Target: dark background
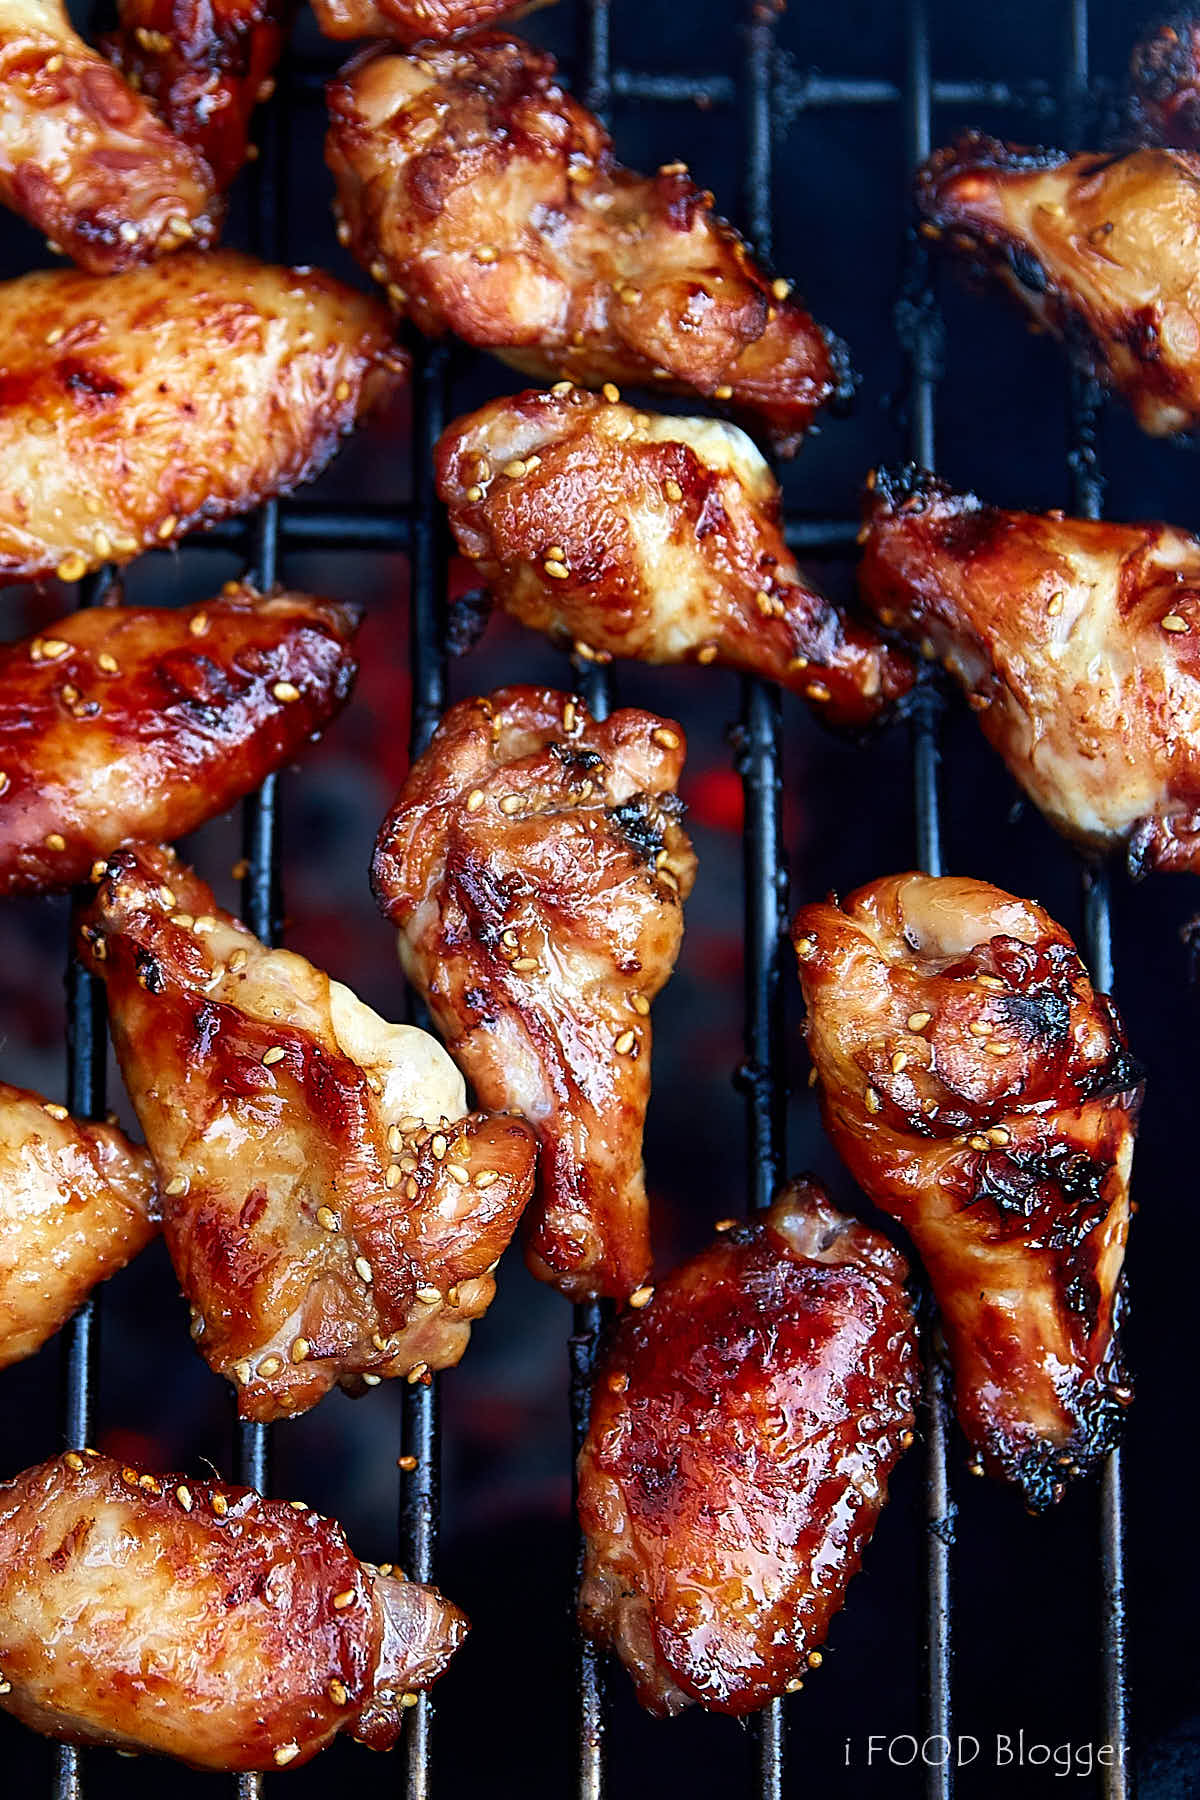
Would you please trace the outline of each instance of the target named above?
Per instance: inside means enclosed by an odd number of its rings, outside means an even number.
[[[474,1635],[437,1692],[438,1796],[564,1797],[570,1790],[570,1510],[564,1302],[532,1281],[511,1252],[492,1308],[461,1367],[442,1378],[445,1494],[438,1581],[474,1618]],[[1139,1393],[1128,1424],[1129,1539],[1136,1753],[1152,1800],[1200,1793],[1197,1626],[1200,1592],[1192,1530],[1195,1277],[1200,1241],[1193,1187],[1197,1003],[1179,930],[1200,901],[1188,876],[1132,884],[1114,875],[1117,993],[1150,1081],[1136,1163],[1130,1344]],[[628,667],[616,671],[616,696],[680,716],[693,746],[683,788],[702,865],[677,973],[656,1007],[655,1085],[646,1143],[660,1269],[705,1242],[713,1220],[744,1205],[743,1105],[730,1080],[742,1053],[741,798],[727,735],[740,703],[731,675]],[[992,1767],[996,1732],[1080,1748],[1098,1738],[1096,1490],[1085,1483],[1048,1519],[1030,1520],[1011,1494],[966,1476],[956,1439],[956,1722],[984,1745],[960,1783],[964,1795],[1095,1794],[1095,1776]],[[905,454],[904,365],[893,321],[909,213],[902,115],[896,99],[870,107],[797,109],[776,142],[776,266],[847,340],[863,380],[853,417],[827,425],[785,474],[787,505],[796,517],[851,517],[866,469]],[[287,939],[393,1018],[405,1007],[403,984],[365,882],[372,837],[408,764],[407,563],[402,555],[290,555],[285,580],[366,603],[360,684],[349,709],[283,786]],[[920,1790],[916,1772],[865,1766],[866,1735],[919,1731],[920,1449],[909,1455],[821,1670],[789,1704],[789,1794],[907,1796]],[[946,347],[935,420],[941,473],[999,503],[1068,506],[1067,387],[1061,354],[1002,304],[941,280]],[[97,1444],[154,1466],[231,1468],[230,1396],[192,1350],[167,1257],[156,1246],[104,1291]],[[860,746],[835,741],[785,698],[785,837],[794,903],[910,865],[914,857],[908,733],[898,725]],[[946,864],[1038,897],[1076,934],[1081,930],[1080,863],[1027,807],[957,704],[945,735]],[[1001,6],[933,6],[934,76],[1015,83],[1026,105],[936,109],[935,143],[968,122],[1023,141],[1055,141],[1068,9],[1060,0],[1006,0]],[[358,1404],[338,1395],[276,1434],[275,1485],[343,1518],[361,1555],[394,1556],[400,1394],[386,1385]],[[66,907],[43,900],[0,909],[0,1075],[62,1093]],[[669,1725],[642,1717],[619,1670],[613,1676],[612,1795],[625,1800],[669,1782],[697,1800],[750,1793],[750,1738],[738,1725],[694,1712]],[[905,8],[882,0],[797,1],[778,28],[783,71],[903,81]],[[734,105],[634,107],[616,101],[613,124],[619,154],[641,167],[683,157],[733,217],[741,204],[742,127]],[[627,67],[739,77],[744,51],[738,0],[693,7],[615,0],[614,59]],[[1147,440],[1115,406],[1100,430],[1109,512],[1200,526],[1200,461],[1191,449]],[[310,83],[281,116],[287,175],[281,251],[355,276],[330,229],[320,93]],[[316,491],[328,498],[402,502],[411,496],[408,404],[403,400],[356,439]],[[57,1449],[58,1352],[54,1346],[0,1378],[4,1472]],[[499,620],[451,673],[455,696],[514,679],[569,682],[567,666],[538,639]],[[198,544],[145,557],[126,580],[132,598],[168,602],[210,594],[241,565],[236,554]],[[823,1138],[805,1078],[797,993],[789,970],[790,1166],[815,1168],[844,1203],[856,1199]],[[278,1778],[290,1795],[399,1793],[404,1764],[340,1744],[307,1769]],[[97,1753],[86,1762],[88,1794],[212,1796],[232,1786],[157,1763]],[[1100,118],[1116,96],[1143,7],[1093,5],[1090,42]],[[46,1792],[50,1746],[0,1721],[0,1790],[23,1796]],[[452,365],[452,410],[521,385],[499,365],[463,352]],[[56,585],[0,599],[5,637],[48,621],[72,602]],[[213,825],[188,849],[232,905],[235,821]],[[571,65],[578,16],[565,0],[527,25]],[[35,236],[9,217],[0,222],[5,273],[47,260]],[[338,61],[305,21],[297,40],[297,71]],[[247,243],[255,191],[244,176],[230,239]],[[812,570],[840,592],[850,566],[833,557]]]

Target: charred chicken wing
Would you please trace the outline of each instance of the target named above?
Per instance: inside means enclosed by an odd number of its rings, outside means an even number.
[[[978,134],[968,134],[951,147],[936,152],[918,175],[917,196],[927,232],[999,280],[1024,303],[1037,321],[1065,341],[1084,368],[1125,397],[1143,430],[1156,436],[1176,433],[1200,423],[1200,158],[1171,150],[1141,149],[1122,155],[1018,150]]]
[[[125,562],[150,545],[168,543],[192,528],[238,514],[320,472],[362,412],[394,389],[408,362],[393,345],[386,310],[321,272],[273,267],[231,252],[175,256],[153,267],[99,280],[73,271],[35,272],[0,287],[0,580],[25,581],[56,573],[70,581],[109,560]]]
[[[1035,803],[1058,828],[1093,850],[1125,845],[1132,869],[1200,869],[1200,541],[1165,524],[1128,525],[1001,511],[911,469],[875,477],[867,499],[867,528],[860,578],[863,596],[882,622],[926,643],[963,684],[985,734]]]
[[[94,863],[128,840],[180,837],[233,804],[296,753],[334,714],[349,694],[356,666],[349,647],[357,617],[347,608],[294,593],[264,598],[233,584],[219,598],[189,610],[91,607],[60,620],[40,635],[0,650],[0,893],[66,887],[84,879]]]
[[[123,1268],[158,1231],[153,1169],[148,1153],[111,1125],[74,1120],[64,1108],[31,1092],[0,1081],[0,1368],[33,1354],[66,1322],[96,1284]]]
[[[27,1725],[60,1741],[166,1754],[205,1770],[276,1770],[308,1761],[343,1730],[377,1750],[392,1747],[413,1694],[438,1679],[467,1633],[467,1619],[436,1590],[355,1558],[339,1525],[299,1502],[261,1498],[255,1491],[207,1479],[141,1472],[87,1450],[67,1453],[0,1485],[0,1705]]]
[[[562,383],[558,390],[496,401],[450,426],[437,450],[438,489],[461,549],[504,607],[526,624],[603,656],[634,656],[649,662],[718,661],[780,682],[812,700],[820,716],[834,723],[864,724],[913,682],[911,658],[887,646],[803,582],[779,529],[779,489],[765,462],[742,431],[714,420],[648,415]]]
[[[425,40],[448,41],[499,21],[502,17],[523,15],[552,0],[483,0],[313,0],[313,8],[322,34],[333,39],[390,38],[409,45]]]
[[[182,1288],[192,1304],[192,1333],[210,1364],[237,1386],[242,1417],[263,1420],[301,1413],[339,1382],[355,1392],[390,1375],[417,1381],[457,1361],[494,1292],[493,1271],[532,1188],[535,1148],[531,1130],[520,1120],[467,1112],[463,1084],[448,1056],[428,1033],[384,1022],[347,989],[290,952],[269,949],[219,906],[205,883],[164,850],[139,846],[112,859],[82,926],[83,955],[106,982],[117,1058],[158,1170],[166,1238]]]
[[[783,451],[794,450],[817,410],[847,380],[840,351],[787,293],[787,282],[771,282],[678,163],[647,178],[620,167],[604,127],[559,87],[554,59],[516,40],[489,35],[452,48],[428,48],[406,56],[380,48],[356,60],[329,88],[331,124],[327,154],[340,193],[341,235],[387,290],[393,305],[429,334],[450,330],[537,378],[561,375],[595,386],[608,382],[657,382],[724,400],[761,418]]]
[[[415,766],[377,841],[372,881],[385,914],[399,927],[399,950],[407,975],[427,1001],[436,1025],[485,1106],[513,1108],[532,1123],[541,1142],[540,1198],[526,1235],[533,1271],[572,1297],[629,1295],[650,1272],[650,1247],[641,1141],[650,1085],[650,1003],[672,972],[682,936],[682,904],[694,880],[695,860],[675,792],[685,753],[682,732],[654,715],[630,709],[595,723],[577,696],[517,686],[453,706]]]
[[[875,1232],[835,1212],[817,1184],[799,1180],[784,1191],[761,1220],[732,1230],[661,1283],[645,1310],[622,1315],[597,1375],[589,1431],[579,1459],[579,1515],[587,1543],[579,1610],[583,1629],[619,1652],[644,1706],[657,1715],[675,1714],[694,1702],[733,1715],[752,1711],[799,1682],[841,1604],[884,1504],[889,1476],[912,1431],[917,1359],[915,1326],[902,1256]]]
[[[1034,1510],[1059,1499],[1068,1476],[1082,1472],[1112,1446],[1129,1393],[1121,1360],[1119,1333],[1134,1127],[1142,1087],[1113,1004],[1094,991],[1070,939],[1041,908],[979,881],[908,874],[876,882],[845,900],[802,907],[792,929],[808,1013],[807,1032],[828,1130],[852,1174],[873,1201],[905,1225],[929,1273],[955,1371],[958,1417],[983,1468],[1017,1483]]]
[[[293,0],[119,0],[119,29],[106,40],[103,48],[132,84],[147,96],[174,136],[203,155],[220,190],[225,190],[248,158],[250,122],[256,105],[273,91],[273,72],[284,46]]]
[[[1140,135],[1154,142],[1190,150],[1200,149],[1200,18],[1187,14],[1156,26],[1135,46],[1130,65],[1134,121]]]
[[[86,270],[98,275],[145,262],[187,244],[207,245],[215,237],[220,216],[211,172],[203,158],[175,138],[149,102],[74,32],[60,0],[0,0],[0,90],[3,94],[3,129],[0,133],[0,197]]]

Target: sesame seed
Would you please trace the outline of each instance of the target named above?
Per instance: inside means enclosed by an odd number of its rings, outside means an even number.
[[[413,1385],[421,1381],[424,1376],[428,1374],[428,1364],[424,1362],[418,1362],[408,1372],[406,1378],[408,1384]]]
[[[263,1053],[261,1060],[264,1066],[272,1066],[282,1060],[286,1053],[282,1046],[274,1045]]]
[[[932,1015],[927,1011],[918,1011],[909,1015],[906,1022],[908,1030],[914,1033],[921,1033],[930,1022]]]
[[[371,1284],[373,1280],[373,1272],[370,1262],[364,1257],[360,1256],[355,1259],[354,1268],[360,1279],[366,1284]]]
[[[234,1365],[233,1372],[240,1384],[244,1386],[250,1381],[252,1372],[250,1362],[243,1360]]]
[[[502,467],[501,473],[511,479],[521,479],[527,472],[527,463],[519,458],[513,458]]]
[[[272,1354],[262,1360],[258,1366],[258,1375],[269,1379],[279,1373],[282,1367],[282,1361],[279,1356]]]
[[[1011,1140],[1011,1134],[1006,1127],[998,1126],[990,1129],[987,1135],[991,1143],[1000,1146],[1007,1145]]]
[[[577,709],[574,699],[568,699],[564,704],[562,716],[562,724],[564,731],[569,733],[574,731],[577,720]]]
[[[171,914],[171,923],[182,928],[191,929],[195,922],[194,915],[185,911],[180,911]]]
[[[565,563],[551,559],[546,559],[543,564],[544,573],[554,579],[568,579],[570,573],[569,568]]]
[[[198,636],[202,635],[207,631],[209,622],[207,614],[202,611],[194,614],[189,621],[189,631],[191,635]]]
[[[435,1286],[424,1286],[416,1290],[416,1298],[424,1304],[439,1304],[443,1298],[442,1291]]]
[[[347,1704],[349,1697],[348,1690],[340,1680],[335,1678],[330,1680],[327,1691],[329,1698],[335,1705],[342,1706]]]
[[[434,1135],[430,1142],[431,1153],[436,1160],[442,1160],[446,1154],[447,1146],[447,1139],[443,1134],[439,1133]]]
[[[218,1492],[211,1497],[211,1508],[215,1515],[223,1517],[228,1513],[228,1502],[226,1498],[223,1494]]]
[[[681,500],[683,496],[683,492],[682,488],[678,482],[672,479],[665,482],[665,492],[668,499],[673,502],[677,502]]]
[[[300,700],[300,691],[293,683],[286,681],[280,681],[275,683],[272,689],[273,696],[280,702],[286,704]]]
[[[652,740],[665,749],[672,750],[679,747],[680,741],[678,734],[671,730],[664,727],[654,728],[651,734]]]
[[[47,345],[52,347],[61,341],[65,333],[65,327],[59,326],[52,329],[46,336],[45,341]]]
[[[797,1677],[792,1677],[785,1685],[785,1692],[792,1693],[799,1691],[803,1688],[803,1681]]]
[[[828,701],[831,697],[830,690],[822,682],[811,682],[805,688],[805,696],[813,701],[822,702]]]
[[[801,958],[806,958],[814,954],[817,948],[816,940],[809,936],[805,936],[795,941],[795,954]]]
[[[413,1455],[403,1455],[397,1459],[397,1467],[406,1472],[411,1472],[417,1468],[418,1464],[418,1459]]]
[[[300,1746],[294,1741],[290,1741],[277,1747],[273,1754],[275,1763],[279,1766],[285,1766],[294,1760],[300,1753]]]
[[[410,1709],[418,1704],[419,1696],[416,1692],[406,1692],[400,1696],[400,1704],[403,1709]]]
[[[902,1051],[898,1051],[892,1056],[891,1067],[893,1073],[898,1074],[906,1067],[909,1059],[906,1053]]]
[[[390,1190],[394,1189],[401,1180],[402,1172],[398,1163],[390,1163],[385,1172],[385,1185]]]
[[[290,1348],[290,1358],[293,1363],[300,1363],[307,1359],[311,1347],[309,1341],[303,1337],[297,1337],[293,1342]]]
[[[98,528],[93,535],[93,546],[95,554],[102,559],[106,558],[111,554],[112,544],[106,532]]]
[[[119,663],[109,652],[101,652],[98,657],[98,666],[103,672],[112,674],[119,673]]]
[[[882,1100],[878,1092],[873,1087],[869,1087],[865,1090],[864,1101],[867,1111],[872,1114],[878,1114],[882,1109]]]
[[[65,556],[57,566],[56,573],[59,579],[65,582],[73,582],[78,580],[86,573],[87,565],[86,559],[76,551]]]
[[[475,813],[483,804],[485,796],[481,789],[476,788],[468,795],[466,806],[468,813]]]
[[[499,1172],[493,1169],[483,1168],[476,1172],[473,1179],[476,1187],[480,1189],[490,1188],[499,1178]]]
[[[164,908],[170,909],[176,905],[176,896],[170,887],[163,885],[157,891],[157,897]]]
[[[169,1196],[178,1196],[187,1192],[189,1183],[187,1177],[183,1175],[177,1175],[168,1182],[164,1190],[165,1194]]]
[[[1001,979],[989,974],[981,974],[978,978],[979,985],[995,991],[1005,991],[1005,984]]]
[[[516,794],[508,794],[501,799],[499,806],[502,813],[508,816],[512,816],[521,811],[525,803],[523,796]]]
[[[776,300],[782,301],[787,298],[791,290],[791,283],[783,278],[776,278],[771,285],[772,294]]]
[[[539,965],[538,959],[534,957],[525,956],[514,959],[510,966],[517,972],[528,972],[538,969]]]
[[[733,394],[733,389],[731,385],[727,384],[723,384],[714,390],[714,397],[719,400],[727,400],[731,398]]]
[[[975,1020],[970,1023],[969,1028],[970,1033],[976,1037],[985,1038],[991,1036],[994,1030],[994,1026],[986,1020]]]
[[[632,1292],[628,1298],[628,1305],[635,1309],[640,1309],[645,1307],[653,1297],[654,1289],[652,1285],[643,1285]]]
[[[0,794],[4,793],[10,785],[10,777],[6,771],[0,771]]]
[[[74,1470],[81,1470],[84,1466],[83,1458],[73,1451],[66,1453],[64,1460],[68,1466]]]
[[[71,647],[69,643],[63,640],[54,638],[47,638],[41,641],[41,650],[44,657],[49,660],[58,660],[69,652]]]
[[[186,1512],[191,1512],[193,1505],[193,1498],[189,1488],[181,1483],[175,1490],[176,1497],[182,1509]]]
[[[351,390],[349,382],[342,378],[337,384],[334,391],[336,399],[340,402],[344,402],[350,398]]]
[[[498,251],[495,246],[485,245],[478,248],[475,252],[475,260],[485,265],[494,264],[498,259]]]
[[[449,1176],[459,1185],[467,1185],[469,1180],[468,1172],[458,1163],[447,1163],[446,1170]]]
[[[1055,593],[1050,599],[1047,605],[1047,612],[1049,616],[1055,617],[1061,614],[1063,610],[1064,600],[1062,593]]]
[[[993,1041],[986,1044],[985,1048],[988,1053],[998,1057],[1008,1054],[1012,1047],[1011,1045],[998,1041]]]
[[[65,851],[66,841],[62,834],[55,832],[46,835],[45,844],[51,850],[57,852]]]
[[[482,499],[484,490],[478,484],[473,484],[466,489],[466,499],[472,504],[477,503]]]
[[[1188,622],[1178,614],[1172,613],[1165,616],[1161,621],[1163,629],[1171,633],[1183,633],[1189,630]]]
[[[711,664],[716,658],[718,654],[718,649],[716,645],[710,643],[701,646],[697,651],[697,661],[703,665]]]
[[[636,1033],[632,1030],[626,1030],[618,1035],[614,1043],[614,1050],[619,1055],[625,1055],[632,1051],[636,1042]]]
[[[988,1141],[986,1137],[977,1135],[969,1138],[968,1141],[969,1147],[977,1151],[986,1151],[988,1147]]]

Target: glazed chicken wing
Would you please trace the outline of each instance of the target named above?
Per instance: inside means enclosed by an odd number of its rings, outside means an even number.
[[[587,1552],[579,1606],[582,1629],[618,1652],[646,1709],[662,1717],[694,1704],[742,1715],[799,1684],[840,1606],[882,1509],[892,1468],[912,1436],[914,1390],[918,1368],[915,1325],[902,1256],[876,1233],[836,1212],[815,1182],[797,1181],[755,1223],[732,1230],[661,1283],[645,1310],[622,1314],[597,1373],[589,1432],[579,1458],[578,1506]]]
[[[206,1770],[275,1770],[308,1761],[343,1730],[377,1750],[392,1747],[413,1694],[438,1679],[467,1633],[467,1619],[436,1590],[355,1558],[339,1526],[300,1502],[262,1498],[252,1490],[207,1479],[141,1472],[85,1449],[53,1459],[0,1486],[0,1705],[37,1731],[67,1742],[165,1754]]]
[[[1113,1005],[1094,991],[1069,937],[1041,908],[980,881],[909,874],[875,882],[844,901],[807,905],[796,916],[793,935],[808,1014],[807,1033],[830,1137],[868,1197],[906,1227],[925,1265],[940,1311],[954,1371],[959,1419],[982,1467],[1019,1485],[1033,1510],[1058,1500],[1068,1476],[1084,1471],[1112,1446],[1130,1393],[1122,1366],[1119,1336],[1134,1124],[1143,1090]]]
[[[60,620],[39,636],[0,648],[0,893],[67,887],[84,879],[94,863],[130,839],[177,839],[228,808],[299,751],[332,717],[350,693],[356,667],[350,646],[357,618],[353,610],[295,593],[265,597],[232,583],[228,591],[199,607],[183,609],[88,608]]]
[[[208,165],[192,148],[176,139],[147,100],[74,32],[60,0],[0,0],[0,94],[4,95],[0,139],[0,197],[82,267],[98,275],[150,261],[185,244],[208,245],[216,236],[221,211]]]
[[[784,453],[794,449],[820,406],[848,382],[841,352],[778,282],[771,283],[679,163],[646,178],[620,167],[603,126],[559,87],[554,59],[516,40],[489,35],[453,48],[429,48],[405,56],[380,48],[357,59],[329,89],[331,120],[327,157],[338,185],[342,237],[387,289],[393,305],[429,334],[450,330],[537,378],[563,375],[584,383],[655,382],[725,400],[760,417]]]
[[[1167,149],[1139,149],[1125,155],[1023,151],[973,133],[933,155],[918,176],[917,197],[926,232],[992,275],[1021,300],[1039,323],[1064,340],[1084,368],[1124,396],[1142,429],[1156,436],[1176,433],[1200,423],[1200,158]]]
[[[1003,511],[954,493],[928,475],[910,469],[875,477],[867,498],[867,527],[860,578],[862,595],[883,623],[927,644],[963,684],[985,734],[1035,803],[1059,829],[1093,850],[1124,845],[1133,870],[1200,868],[1200,541],[1165,524],[1127,525]]]
[[[182,1288],[192,1304],[192,1334],[211,1366],[235,1384],[243,1418],[269,1420],[309,1409],[337,1382],[355,1392],[393,1375],[415,1382],[457,1361],[494,1292],[493,1271],[533,1186],[534,1136],[521,1120],[467,1111],[462,1081],[448,1056],[428,1033],[385,1022],[344,987],[289,951],[269,949],[216,904],[209,887],[165,850],[140,846],[113,857],[81,929],[84,958],[106,982],[117,1057],[158,1171],[166,1239]]]
[[[1154,142],[1190,150],[1200,150],[1200,18],[1186,14],[1156,26],[1135,46],[1130,67],[1134,120],[1140,134]]]
[[[363,411],[388,394],[408,368],[407,359],[393,346],[386,310],[321,272],[273,267],[231,252],[174,256],[153,267],[99,280],[73,271],[38,272],[0,286],[0,581],[32,580],[55,573],[70,581],[109,560],[125,562],[149,546],[171,542],[190,529],[241,513],[319,473]]]
[[[157,1234],[158,1222],[153,1170],[149,1154],[112,1125],[74,1120],[64,1108],[34,1093],[0,1081],[0,1368],[32,1355],[67,1321],[95,1285],[123,1268]]]
[[[812,700],[820,716],[830,722],[864,724],[913,683],[914,665],[803,582],[779,529],[779,489],[766,464],[744,433],[719,421],[643,414],[564,383],[558,389],[499,400],[451,425],[437,447],[437,479],[459,546],[503,606],[524,623],[602,657],[633,656],[649,662],[718,661],[780,682]]]
[[[695,860],[675,792],[686,750],[679,728],[632,708],[595,723],[577,696],[518,686],[452,707],[413,770],[377,841],[372,879],[383,911],[397,926],[404,971],[429,1004],[435,1023],[484,1105],[511,1108],[530,1120],[541,1143],[540,1197],[527,1231],[527,1254],[533,1271],[573,1298],[629,1295],[649,1273],[651,1255],[641,1141],[650,1086],[650,1003],[672,972],[682,936],[682,904],[694,880]]]
[[[409,45],[425,40],[448,41],[499,21],[502,17],[520,17],[552,0],[461,0],[313,0],[313,8],[321,33],[333,39],[390,38]]]
[[[118,30],[104,41],[105,51],[134,87],[146,95],[174,136],[204,156],[219,190],[227,188],[248,157],[250,122],[256,105],[274,90],[273,72],[284,47],[294,0],[120,0]]]

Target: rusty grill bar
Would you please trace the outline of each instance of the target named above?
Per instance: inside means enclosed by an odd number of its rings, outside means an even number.
[[[927,0],[906,0],[906,59],[902,82],[799,73],[779,50],[771,4],[747,0],[740,73],[682,76],[613,66],[610,0],[577,0],[578,50],[573,87],[600,117],[620,105],[737,109],[744,151],[742,223],[765,258],[772,248],[772,145],[799,112],[820,108],[899,108],[909,168],[930,151],[934,106],[998,106],[1025,111],[1065,141],[1079,140],[1090,97],[1087,0],[1062,0],[1065,55],[1059,94],[1040,81],[936,80],[932,67]],[[413,751],[423,750],[445,705],[448,531],[433,489],[431,454],[445,420],[448,347],[414,344],[413,501],[332,506],[303,497],[268,504],[248,525],[223,526],[191,544],[241,552],[261,585],[274,583],[290,550],[403,551],[411,558]],[[746,1099],[747,1201],[751,1208],[765,1207],[784,1169],[785,1107],[781,970],[786,888],[781,832],[781,708],[775,689],[746,680],[734,752],[745,796],[745,1059],[737,1075]],[[951,1574],[955,1531],[948,1462],[950,1420],[946,1374],[933,1356],[924,1394],[924,1693],[922,1735],[952,1733]],[[1104,1741],[1128,1742],[1122,1458],[1119,1449],[1107,1461],[1099,1487],[1099,1725]],[[298,101],[306,101],[342,60],[334,45],[325,58],[296,55],[285,61],[266,118],[254,180],[252,247],[269,258],[287,257],[281,166]],[[438,1522],[439,1434],[437,1384],[404,1392],[402,1451],[417,1462],[400,1489],[400,1533],[405,1567],[418,1580],[434,1576]],[[913,235],[904,286],[910,306],[905,338],[910,455],[932,468],[938,324],[923,247]],[[101,987],[69,953],[67,972],[67,1100],[73,1112],[98,1117],[105,1109],[105,1009]],[[276,942],[282,917],[275,777],[243,807],[243,915],[259,937]],[[919,690],[910,730],[916,861],[931,873],[942,872],[938,692],[929,684]],[[576,1638],[576,1794],[579,1800],[604,1800],[606,1697],[602,1658]],[[99,1316],[92,1300],[63,1332],[61,1436],[66,1446],[82,1446],[92,1430]],[[435,1790],[431,1707],[424,1697],[409,1715],[403,1746],[369,1789],[431,1800]],[[755,1721],[745,1794],[768,1800],[802,1790],[803,1776],[786,1782],[785,1708],[777,1701]],[[1095,455],[1096,390],[1074,379],[1069,463],[1075,507],[1099,517],[1102,482]],[[586,1430],[590,1382],[604,1307],[576,1307],[569,1347],[574,1445]],[[1099,987],[1113,985],[1112,932],[1106,875],[1083,869],[1086,950]],[[852,553],[855,518],[791,516],[787,540],[797,552]],[[234,1435],[237,1477],[264,1488],[270,1481],[270,1434],[264,1427],[238,1426]],[[51,1779],[54,1800],[85,1800],[85,1756],[58,1745]],[[1130,1800],[1133,1778],[1121,1762],[1098,1771],[1104,1800]],[[608,707],[607,675],[592,665],[578,682],[599,717]],[[952,1800],[954,1774],[948,1764],[925,1772],[928,1800]],[[264,1777],[242,1776],[225,1785],[243,1800],[262,1795]],[[99,595],[102,575],[82,586],[83,604]]]

